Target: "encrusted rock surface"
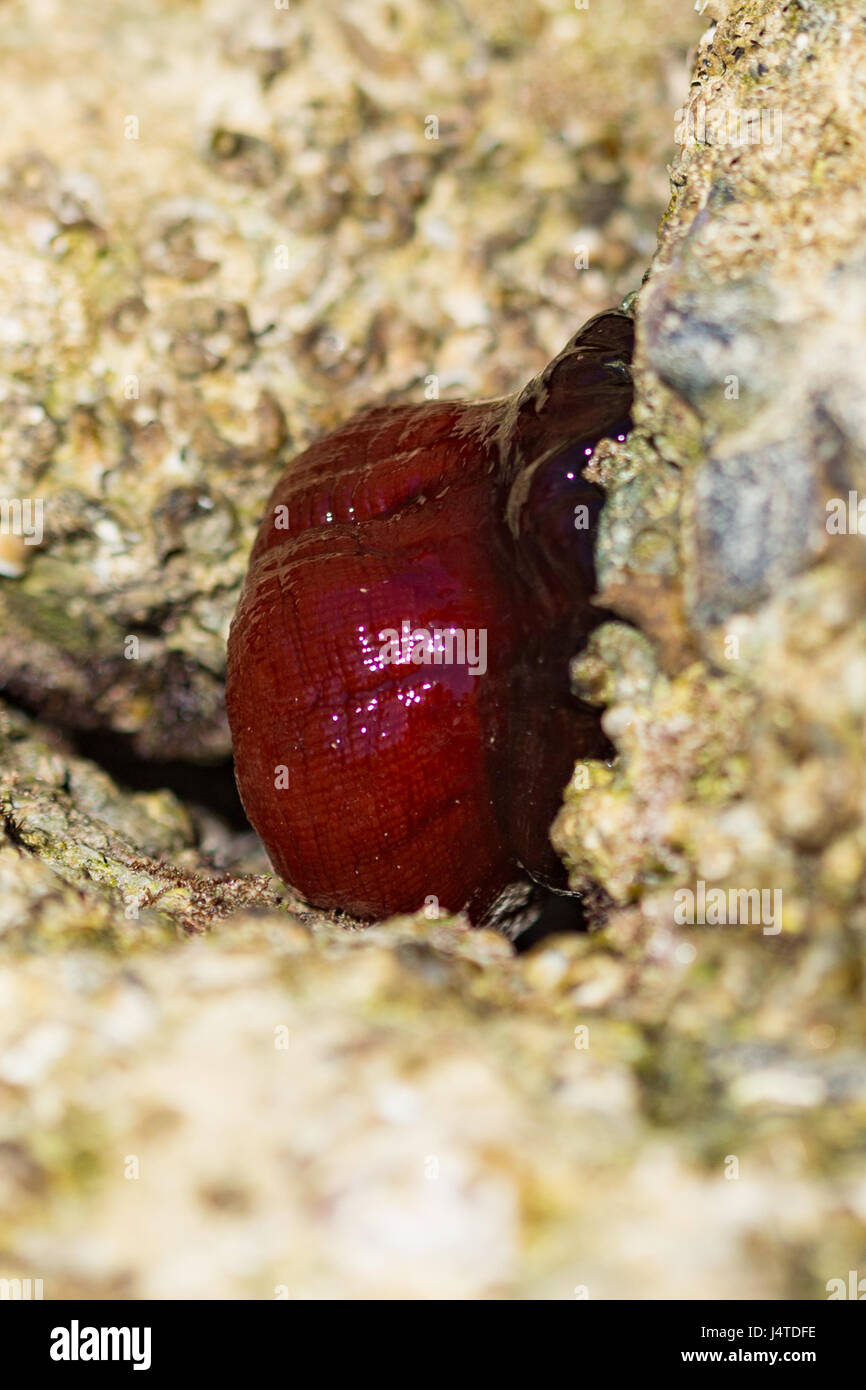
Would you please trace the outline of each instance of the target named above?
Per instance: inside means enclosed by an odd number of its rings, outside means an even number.
[[[0,495],[44,502],[43,544],[0,551],[0,615],[0,682],[18,701],[55,722],[125,735],[145,757],[213,759],[230,751],[222,703],[225,639],[263,504],[287,454],[374,399],[491,395],[516,388],[555,354],[583,320],[632,289],[652,253],[672,132],[669,114],[698,21],[684,13],[663,44],[646,47],[668,4],[647,0],[630,25],[552,2],[438,4],[295,0],[285,8],[236,0],[165,6],[87,0],[72,13],[57,0],[15,5],[2,72],[9,112],[0,132]]]
[[[833,503],[866,484],[866,360],[861,349],[866,331],[866,207],[861,190],[866,158],[866,17],[857,3],[767,3],[737,5],[700,43],[689,101],[680,114],[681,151],[672,171],[674,194],[655,261],[637,302],[637,429],[623,448],[612,447],[597,469],[609,492],[599,549],[602,600],[641,629],[602,628],[574,672],[587,696],[609,706],[604,722],[621,755],[614,769],[595,769],[572,788],[556,836],[574,865],[574,880],[600,881],[616,901],[628,901],[662,884],[764,885],[784,891],[786,931],[863,931],[861,888],[866,848],[864,545],[860,534],[835,534],[828,520]]]
[[[793,1168],[801,1179],[818,1169],[830,1181],[864,1170],[863,1098],[831,1089],[813,1112],[808,1076],[837,1066],[860,1084],[866,1073],[864,986],[866,831],[866,551],[857,527],[857,490],[866,488],[866,288],[864,175],[866,171],[866,16],[857,0],[788,4],[759,0],[731,6],[700,42],[690,96],[679,115],[682,146],[672,170],[673,195],[654,262],[637,302],[636,431],[597,462],[597,475],[609,491],[598,552],[603,602],[632,624],[606,623],[574,666],[576,689],[605,708],[604,725],[619,754],[613,765],[578,767],[553,833],[577,888],[602,885],[614,905],[602,938],[626,931],[640,960],[650,960],[659,935],[674,931],[693,958],[687,995],[696,1037],[691,1062],[714,1071],[719,1046],[744,1071],[727,1083],[738,1096],[769,1096],[749,1068],[763,1054],[789,1076],[788,1107],[802,1106],[814,1119],[799,1126]],[[863,1213],[849,1228],[853,1265],[863,1261]],[[667,1026],[661,1050],[678,1044]]]
[[[828,1280],[866,1269],[863,730],[866,672],[860,541],[825,530],[825,488],[856,488],[862,449],[861,179],[866,29],[853,1],[691,6],[469,3],[459,6],[294,3],[288,13],[226,3],[149,8],[16,6],[9,119],[0,130],[0,160],[8,169],[0,211],[2,478],[9,495],[45,498],[46,538],[37,549],[0,536],[0,678],[18,706],[0,710],[0,1278],[41,1277],[46,1297],[824,1298]],[[638,303],[638,432],[597,463],[610,495],[599,559],[607,604],[630,621],[605,624],[575,668],[584,693],[602,705],[618,763],[578,768],[555,834],[579,884],[604,888],[603,930],[549,939],[521,956],[506,939],[456,920],[402,919],[360,932],[303,910],[268,873],[254,842],[183,787],[131,790],[75,747],[74,730],[125,736],[142,758],[215,760],[228,749],[221,711],[223,639],[260,506],[284,452],[377,395],[421,396],[431,374],[450,395],[508,390],[543,362],[582,319],[635,285],[652,254],[677,106],[687,89],[681,54],[705,25],[689,105],[696,113],[782,108],[782,152],[684,137],[659,253]],[[677,925],[673,894],[697,882],[782,891],[781,928]],[[34,106],[31,39],[57,79]],[[440,141],[424,141],[425,118],[438,112]]]

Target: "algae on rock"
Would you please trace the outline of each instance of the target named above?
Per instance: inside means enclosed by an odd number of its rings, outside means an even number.
[[[601,456],[595,470],[608,492],[598,550],[601,603],[635,623],[645,643],[603,627],[574,671],[579,689],[607,706],[604,725],[621,755],[604,785],[572,785],[554,837],[572,866],[575,887],[594,879],[620,902],[701,880],[722,886],[761,884],[784,893],[787,929],[863,930],[859,882],[866,854],[866,629],[862,620],[866,554],[860,534],[833,534],[827,506],[866,485],[866,289],[864,176],[866,172],[866,18],[856,0],[790,5],[754,0],[734,6],[701,39],[690,95],[680,114],[682,146],[672,172],[674,191],[653,265],[636,301],[636,432]]]

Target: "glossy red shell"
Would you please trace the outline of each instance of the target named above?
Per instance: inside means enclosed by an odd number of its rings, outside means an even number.
[[[596,755],[606,746],[595,715],[569,695],[567,663],[594,624],[591,525],[576,528],[576,507],[597,513],[601,497],[579,473],[600,436],[628,428],[630,320],[615,312],[593,320],[537,379],[516,397],[480,403],[435,402],[370,409],[292,460],[270,497],[229,639],[227,697],[238,785],[245,808],[278,873],[312,904],[367,920],[418,908],[431,899],[444,910],[468,909],[476,921],[525,870],[547,882],[559,873],[547,831],[576,757]],[[448,664],[395,661],[388,633],[404,633],[443,631],[470,643],[464,660]],[[486,664],[481,671],[481,633],[486,633]]]

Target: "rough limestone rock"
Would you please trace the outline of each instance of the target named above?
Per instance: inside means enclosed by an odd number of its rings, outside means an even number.
[[[862,930],[859,883],[864,863],[866,636],[862,615],[866,560],[863,537],[848,525],[849,495],[866,486],[866,288],[863,118],[866,113],[866,18],[856,3],[814,3],[737,5],[701,39],[689,99],[679,114],[682,149],[672,171],[674,195],[662,229],[660,247],[637,304],[637,429],[623,448],[612,447],[597,469],[609,492],[599,549],[602,603],[631,620],[635,628],[603,627],[576,666],[576,682],[590,697],[609,706],[605,726],[622,754],[615,765],[576,779],[556,835],[574,865],[574,881],[600,881],[616,901],[630,900],[661,884],[706,882],[783,889],[786,930]],[[834,521],[844,501],[843,533]]]
[[[598,550],[603,604],[630,622],[605,624],[573,667],[576,689],[605,708],[604,725],[618,752],[613,764],[578,766],[553,834],[578,888],[606,889],[609,910],[601,940],[626,933],[639,970],[653,960],[660,934],[677,931],[690,958],[694,1076],[725,1053],[739,1058],[727,1084],[737,1095],[767,1096],[765,1064],[803,1117],[792,1171],[841,1192],[863,1165],[863,1096],[809,1084],[826,1067],[866,1077],[864,986],[866,827],[866,549],[858,525],[858,498],[866,493],[866,262],[862,253],[866,231],[866,16],[857,0],[759,2],[732,5],[700,41],[690,93],[679,113],[681,148],[672,170],[673,195],[652,267],[637,300],[636,429],[624,446],[609,448],[595,470],[609,492]],[[853,1269],[864,1257],[863,1212],[846,1228]],[[730,1148],[745,1165],[746,1135]],[[668,1027],[660,1051],[677,1045]]]
[[[1,538],[0,683],[16,700],[55,723],[123,736],[145,758],[214,760],[230,751],[222,694],[227,631],[262,508],[288,454],[374,399],[491,395],[515,389],[555,354],[580,323],[633,288],[652,252],[671,135],[669,108],[696,18],[683,15],[661,47],[646,43],[668,8],[665,0],[647,0],[637,24],[523,0],[472,0],[460,6],[342,0],[329,5],[211,0],[195,5],[84,4],[71,17],[60,0],[17,9],[2,71],[9,109],[0,137],[0,496],[42,502],[41,545]]]

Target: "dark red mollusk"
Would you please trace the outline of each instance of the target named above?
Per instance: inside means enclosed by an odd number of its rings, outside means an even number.
[[[623,436],[630,428],[632,322],[625,314],[610,311],[591,320],[544,371],[516,396],[478,403],[436,402],[369,409],[291,461],[269,499],[229,638],[227,700],[240,797],[278,873],[311,904],[368,921],[433,902],[443,910],[465,910],[482,922],[509,886],[529,877],[554,887],[565,882],[547,834],[576,759],[605,755],[607,746],[596,715],[569,692],[568,662],[595,625],[593,541],[603,494],[581,474],[600,438]]]

